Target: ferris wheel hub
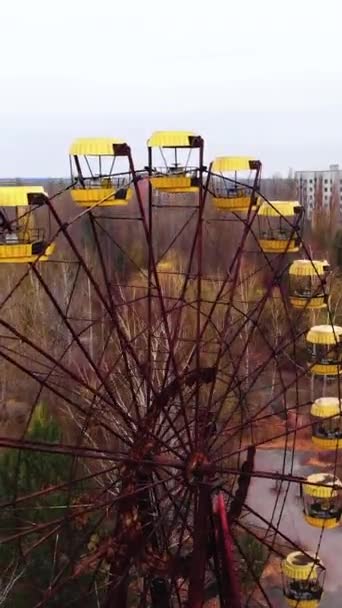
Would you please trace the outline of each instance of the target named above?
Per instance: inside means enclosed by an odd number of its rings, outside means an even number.
[[[189,457],[186,463],[185,468],[185,476],[186,480],[190,485],[194,485],[208,481],[208,477],[210,476],[210,462],[208,456],[204,452],[196,451],[189,455]]]

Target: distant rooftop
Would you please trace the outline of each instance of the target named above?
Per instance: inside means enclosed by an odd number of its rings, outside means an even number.
[[[296,174],[311,173],[323,173],[339,171],[340,169],[339,164],[331,164],[330,166],[329,164],[329,169],[325,169],[313,170],[315,169],[309,170],[299,170],[295,172]]]

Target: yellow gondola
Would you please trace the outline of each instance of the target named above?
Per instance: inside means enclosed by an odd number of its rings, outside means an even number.
[[[318,448],[326,450],[333,450],[342,448],[342,404],[339,398],[331,397],[324,397],[315,400],[311,407],[312,431],[312,441]]]
[[[257,193],[260,185],[261,171],[261,161],[245,157],[217,157],[210,166],[210,173],[216,175],[211,175],[210,186],[210,190],[214,206],[220,210],[234,212],[246,212],[256,203]]]
[[[311,355],[310,370],[314,375],[335,376],[341,373],[342,366],[342,354],[341,349],[342,327],[329,325],[313,326],[308,333],[306,339],[310,346]]]
[[[202,162],[203,148],[203,141],[201,137],[192,132],[184,131],[156,131],[148,140],[149,161],[150,183],[155,190],[168,193],[190,193],[199,191],[200,183],[200,170]],[[152,152],[153,148],[159,148],[163,159],[164,167],[153,167]],[[189,166],[189,161],[190,155],[193,149],[199,150],[199,158],[197,166]],[[171,150],[172,158],[166,158],[165,150]],[[186,157],[180,160],[179,156],[184,151]]]
[[[48,244],[44,237],[44,231],[40,228],[36,228],[34,216],[38,207],[43,206],[48,201],[48,196],[43,187],[39,186],[13,186],[9,187],[0,187],[0,263],[31,263],[37,261],[47,261],[49,257],[53,252],[55,247],[54,243]]]
[[[339,526],[341,514],[341,491],[342,485],[340,481],[336,476],[326,473],[316,473],[307,477],[306,482],[302,486],[303,493],[304,513],[306,522],[310,525],[321,528],[334,528]],[[311,485],[316,483],[319,485]]]
[[[326,276],[330,269],[330,267],[327,261],[308,260],[303,259],[294,261],[291,265],[289,269],[290,284],[289,289],[290,301],[293,307],[297,308],[320,309],[326,307],[328,295],[325,290]]]
[[[126,206],[132,197],[132,191],[129,171],[114,173],[117,157],[128,157],[129,147],[124,141],[112,138],[82,138],[74,141],[69,150],[71,176],[73,181],[77,180],[76,184],[72,187],[71,192],[72,199],[78,206],[87,207],[98,205],[102,207],[117,206]]]
[[[302,208],[298,201],[273,201],[269,202],[263,201],[258,209],[259,229],[258,242],[262,250],[267,253],[280,253],[287,252],[291,253],[299,251],[301,244],[299,230],[301,226],[302,212]]]
[[[298,551],[289,554],[282,562],[283,590],[287,603],[292,608],[318,608],[323,592],[323,586],[322,581],[323,577],[324,567],[321,561],[311,554],[306,555]]]

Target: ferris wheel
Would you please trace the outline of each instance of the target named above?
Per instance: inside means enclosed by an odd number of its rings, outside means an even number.
[[[193,132],[155,132],[147,142],[147,167],[137,169],[129,143],[113,138],[78,139],[70,147],[71,181],[59,192],[47,194],[43,187],[17,186],[0,188],[1,368],[8,397],[25,402],[28,412],[19,435],[0,432],[0,446],[17,455],[9,492],[3,493],[0,562],[3,579],[14,565],[24,577],[13,584],[11,593],[24,593],[29,607],[55,606],[169,608],[288,606],[302,608],[324,606],[324,587],[329,585],[329,557],[341,516],[341,483],[338,478],[338,452],[342,441],[340,384],[342,327],[336,325],[329,289],[329,262],[313,259],[304,237],[304,213],[298,201],[267,201],[261,190],[261,161],[250,157],[217,157],[206,167],[204,138]],[[59,423],[62,433],[32,435],[32,427],[43,429],[44,410]],[[36,571],[27,569],[44,551]]]

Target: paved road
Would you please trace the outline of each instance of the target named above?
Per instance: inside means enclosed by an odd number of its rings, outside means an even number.
[[[278,502],[274,481],[254,478],[251,482],[247,499],[247,504],[268,521],[273,523],[284,534],[307,551],[315,552],[320,544],[319,555],[327,570],[325,582],[325,594],[319,608],[341,608],[342,604],[342,527],[334,530],[324,530],[323,535],[320,530],[308,525],[303,518],[302,503],[299,494],[299,488],[294,484],[282,483]],[[283,471],[284,451],[276,450],[258,450],[256,455],[255,470],[281,472]],[[309,453],[297,455],[291,465],[292,458],[290,452],[285,458],[285,473],[292,473],[296,475],[305,476],[316,470],[303,464],[308,460]],[[270,593],[274,600],[275,608],[286,605],[280,598],[278,589],[274,588]],[[265,527],[264,523],[256,516],[249,516],[251,522],[259,526]]]

